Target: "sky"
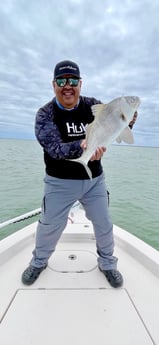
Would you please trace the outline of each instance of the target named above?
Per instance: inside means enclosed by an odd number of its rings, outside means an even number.
[[[138,118],[133,130],[136,146],[148,146],[159,147],[159,14],[159,0],[113,0],[109,1],[105,0],[94,1],[90,0],[33,0],[29,1],[23,0],[6,0],[0,2],[0,131],[0,138],[11,138],[34,139],[34,123],[37,110],[52,99],[54,95],[52,88],[53,69],[57,62],[67,59],[72,60],[79,64],[82,78],[82,89],[81,94],[99,99],[104,103],[109,103],[112,99],[122,96],[140,96],[141,104],[138,110]]]

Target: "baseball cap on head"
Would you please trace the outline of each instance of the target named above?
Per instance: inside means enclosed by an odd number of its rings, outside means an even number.
[[[80,72],[79,68],[77,64],[73,62],[68,60],[63,60],[65,61],[62,61],[56,64],[54,71],[54,79],[55,79],[62,76],[66,74],[68,74],[77,78],[80,78]]]

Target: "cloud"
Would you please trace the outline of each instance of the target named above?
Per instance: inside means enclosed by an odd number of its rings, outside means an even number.
[[[7,132],[11,135],[21,129],[24,136],[28,135],[30,123],[30,136],[33,132],[33,125],[35,114],[38,108],[49,101],[53,96],[51,84],[54,65],[59,61],[66,58],[76,61],[80,66],[83,81],[82,94],[95,97],[106,103],[116,97],[124,95],[139,95],[142,101],[139,111],[139,116],[135,128],[138,143],[143,142],[158,146],[159,114],[158,61],[159,51],[158,39],[159,35],[159,28],[158,17],[159,5],[157,0],[152,2],[148,0],[134,1],[126,0],[119,2],[113,0],[109,3],[98,0],[98,3],[87,0],[70,0],[66,1],[60,0],[43,0],[27,2],[23,0],[7,0],[0,4],[0,17],[1,23],[0,42],[1,46],[0,69],[0,85],[1,89],[0,98],[1,107],[0,118],[0,136],[4,135],[6,124]],[[14,120],[18,127],[12,127]]]

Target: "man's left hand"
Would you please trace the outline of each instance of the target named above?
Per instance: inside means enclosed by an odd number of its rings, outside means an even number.
[[[106,150],[106,147],[98,147],[95,152],[90,159],[90,161],[99,160],[101,159],[103,155]]]

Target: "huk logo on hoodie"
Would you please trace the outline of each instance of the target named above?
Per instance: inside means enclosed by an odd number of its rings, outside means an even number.
[[[86,128],[88,124],[84,125],[85,124],[81,123],[78,125],[77,125],[72,122],[71,124],[67,122],[66,124],[67,128],[68,136],[76,136],[80,135],[85,134],[86,130]]]

